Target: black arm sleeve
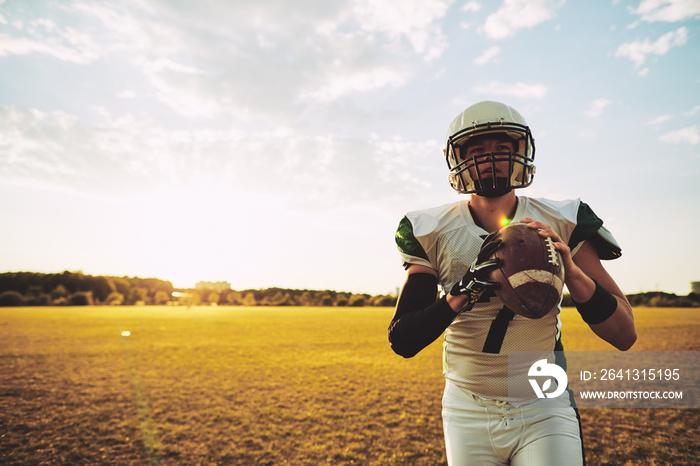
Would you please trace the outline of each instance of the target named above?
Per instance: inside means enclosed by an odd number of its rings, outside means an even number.
[[[395,312],[388,331],[389,341],[394,352],[406,358],[412,357],[438,338],[454,319],[457,314],[451,308],[444,297],[436,301],[437,291],[437,279],[434,275],[423,273],[415,273],[408,276],[398,300]]]

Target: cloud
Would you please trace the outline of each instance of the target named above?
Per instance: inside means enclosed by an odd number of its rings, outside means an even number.
[[[693,116],[699,112],[700,110],[700,105],[697,105],[688,111],[683,113],[684,116]]]
[[[532,28],[552,18],[554,10],[553,2],[550,0],[505,0],[498,11],[488,16],[484,24],[480,29],[489,39],[502,39],[516,35],[519,29],[528,28]]]
[[[10,23],[15,29],[12,34],[0,34],[0,56],[15,55],[41,54],[50,56],[59,60],[79,64],[87,64],[107,55],[114,47],[114,41],[99,38],[104,30],[95,30],[82,24],[83,17],[78,20],[79,26],[70,26],[66,24],[59,24],[53,19],[41,17],[42,14],[51,15],[56,11],[43,11],[39,8],[33,7],[30,11],[39,17],[32,18],[13,19]],[[55,8],[59,10],[69,7],[56,3]],[[75,3],[71,6],[79,7],[80,3]],[[10,12],[11,15],[16,14],[15,10]],[[26,14],[20,10],[20,15]]]
[[[665,114],[657,117],[649,121],[648,124],[652,126],[658,126],[670,120],[679,116],[679,115]],[[696,105],[691,109],[687,111],[680,113],[680,116],[685,117],[691,117],[697,114],[700,110],[700,105]]]
[[[684,26],[674,31],[665,34],[652,43],[648,38],[641,41],[626,42],[619,46],[615,54],[616,57],[624,57],[629,59],[634,62],[635,68],[640,69],[645,63],[649,55],[664,55],[670,51],[673,47],[679,47],[684,45],[688,39],[688,31]]]
[[[548,91],[548,89],[545,85],[536,83],[506,83],[495,81],[481,86],[476,86],[472,89],[478,94],[485,95],[490,95],[496,97],[505,96],[531,100],[540,100],[544,98]]]
[[[105,100],[90,102],[87,110],[100,116],[96,124],[70,114],[0,106],[0,180],[24,184],[52,186],[108,197],[133,196],[165,186],[219,185],[295,203],[298,208],[309,209],[341,203],[349,206],[386,199],[403,199],[421,186],[427,161],[436,161],[417,152],[427,144],[410,140],[387,147],[382,138],[374,139],[346,121],[361,118],[365,128],[374,123],[375,115],[358,115],[351,97],[406,85],[417,67],[443,51],[447,45],[440,24],[451,1],[402,1],[375,7],[368,1],[345,3],[318,1],[318,8],[301,9],[287,2],[276,3],[277,9],[243,2],[205,2],[196,6],[180,3],[143,0],[111,3],[77,2],[51,16],[55,23],[41,22],[36,27],[48,44],[65,46],[63,53],[93,59],[81,52],[80,41],[58,40],[69,27],[103,47],[97,47],[106,71],[118,70],[112,82],[104,82]],[[401,165],[410,146],[414,163]],[[110,108],[108,99],[123,99]],[[83,74],[79,66],[71,71]],[[81,66],[88,62],[74,59]]]
[[[216,172],[225,166],[227,156],[245,141],[241,132],[233,129],[219,131],[209,130],[170,130],[150,120],[136,118],[130,115],[112,119],[108,114],[103,115],[104,124],[88,124],[74,116],[61,111],[45,112],[34,109],[0,106],[0,180],[21,183],[37,183],[106,196],[119,196],[124,193],[136,193],[145,191],[162,184],[176,183],[205,175],[212,170]]]
[[[351,93],[359,93],[387,86],[392,87],[398,87],[404,84],[406,80],[406,76],[398,71],[388,67],[382,67],[366,70],[351,70],[343,71],[331,68],[327,73],[323,80],[326,84],[318,88],[301,91],[300,98],[305,99],[309,98],[324,103],[329,103],[344,95]]]
[[[46,40],[36,33],[31,37],[15,37],[5,34],[0,34],[0,56],[17,55],[42,54],[51,56],[59,60],[81,64],[89,63],[101,56],[100,46],[94,43],[90,37],[70,29],[62,31],[50,40]]]
[[[666,133],[660,136],[659,141],[670,144],[688,144],[693,145],[700,144],[700,127],[694,124],[693,126],[680,129]]]
[[[129,116],[114,118],[104,114],[102,124],[87,124],[76,117],[63,112],[46,112],[0,105],[0,182],[63,189],[95,197],[113,199],[136,197],[157,191],[186,191],[195,186],[206,185],[232,196],[261,196],[279,201],[297,210],[309,211],[337,206],[373,205],[378,209],[381,202],[399,202],[430,185],[426,175],[435,167],[444,168],[437,158],[442,153],[438,142],[406,140],[400,137],[386,138],[368,134],[361,138],[330,134],[318,135],[303,134],[284,126],[260,128],[256,131],[236,129],[169,129],[151,120]],[[444,173],[440,172],[438,178],[444,180]]]
[[[438,58],[448,46],[448,42],[438,23],[445,15],[453,0],[393,0],[378,2],[371,0],[355,0],[352,10],[353,18],[363,30],[383,35],[394,41],[401,39],[407,40],[411,45],[415,53],[419,54],[427,60],[432,60]]]
[[[649,121],[648,124],[652,126],[657,126],[668,121],[672,119],[674,117],[671,115],[661,115]]]
[[[494,46],[485,50],[482,54],[473,61],[474,64],[478,66],[485,64],[489,62],[499,55],[501,50],[499,46]]]
[[[629,11],[633,14],[641,16],[640,20],[648,22],[655,22],[659,21],[670,22],[677,22],[692,18],[700,14],[700,3],[696,0],[643,0],[636,9],[630,7]]]
[[[615,102],[605,98],[598,98],[591,102],[588,109],[585,113],[586,116],[590,118],[596,118],[602,115],[605,108]]]
[[[169,58],[158,58],[154,60],[149,60],[139,56],[132,61],[138,65],[155,90],[157,98],[164,104],[183,116],[194,118],[200,117],[213,118],[226,109],[210,90],[218,88],[216,80],[206,72],[194,66],[179,63]]]
[[[75,126],[76,118],[60,111],[48,113],[33,109],[22,109],[12,106],[0,106],[0,177],[5,179],[43,177],[62,179],[73,177],[79,172],[80,160],[75,154],[64,152],[62,148],[66,141],[65,130]]]
[[[182,116],[216,118],[227,115],[241,121],[297,118],[304,111],[303,106],[317,102],[328,104],[347,96],[371,92],[379,88],[401,86],[411,77],[410,68],[396,65],[411,55],[431,60],[441,55],[448,45],[440,24],[452,0],[382,2],[379,6],[370,0],[355,0],[348,4],[320,2],[317,8],[300,9],[288,3],[276,2],[273,7],[253,7],[244,2],[211,2],[193,7],[143,0],[130,9],[82,4],[80,11],[97,19],[112,35],[115,53],[128,54],[153,87],[157,99]]]
[[[150,89],[129,83],[144,99],[154,97],[179,117],[216,119],[229,116],[237,122],[297,119],[310,105],[335,103],[346,97],[404,85],[410,80],[422,60],[430,61],[440,57],[449,45],[441,24],[453,0],[397,0],[378,3],[371,0],[350,0],[346,2],[317,2],[313,7],[303,8],[281,1],[260,5],[243,2],[222,2],[207,0],[193,4],[140,0],[136,2],[103,3],[76,1],[68,5],[55,2],[39,12],[32,10],[23,30],[10,27],[0,35],[0,56],[14,54],[44,54],[83,66],[100,58],[112,63],[122,63],[122,69],[133,67],[145,77]],[[12,11],[13,16],[20,17],[20,12]]]
[[[374,147],[374,158],[379,167],[378,173],[382,184],[394,184],[398,182],[408,188],[417,190],[430,188],[431,184],[425,177],[425,169],[421,168],[425,165],[425,161],[430,159],[425,154],[441,154],[443,148],[436,140],[418,141],[406,140],[398,135],[391,138],[381,138],[374,133],[371,138],[371,142]]]
[[[119,98],[128,99],[132,99],[136,98],[137,95],[135,91],[130,89],[126,89],[118,93],[117,95]]]
[[[466,3],[462,6],[462,11],[469,12],[475,12],[479,11],[482,7],[482,6],[479,2],[474,0],[471,0]]]

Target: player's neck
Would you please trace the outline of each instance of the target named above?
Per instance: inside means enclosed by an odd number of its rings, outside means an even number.
[[[479,226],[489,232],[493,232],[498,230],[504,226],[504,219],[509,221],[512,220],[518,205],[518,200],[514,192],[512,191],[504,195],[496,198],[488,198],[472,194],[469,201],[469,206],[472,217]]]

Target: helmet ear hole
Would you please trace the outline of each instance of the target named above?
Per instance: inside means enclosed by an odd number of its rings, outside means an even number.
[[[461,193],[465,193],[468,189],[473,188],[474,183],[468,175],[466,175],[466,181],[465,178],[465,174],[469,172],[465,172],[467,171],[457,174],[452,173],[448,175],[448,179],[452,188],[456,191]]]
[[[450,183],[451,187],[457,191],[461,190],[460,182],[457,176],[451,174],[447,176]]]

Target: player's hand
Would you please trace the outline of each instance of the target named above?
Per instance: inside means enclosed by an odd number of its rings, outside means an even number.
[[[467,272],[459,282],[454,285],[449,294],[454,296],[467,295],[467,302],[462,311],[470,310],[487,289],[497,289],[498,283],[488,279],[490,272],[501,267],[503,262],[498,258],[489,259],[489,256],[499,248],[502,244],[501,239],[494,239],[495,234],[491,234],[486,238],[478,255]]]
[[[573,262],[570,248],[550,226],[544,223],[528,218],[524,218],[519,221],[522,223],[526,223],[529,228],[536,229],[539,235],[546,238],[550,238],[555,249],[560,253],[565,270],[570,270],[575,266]]]

